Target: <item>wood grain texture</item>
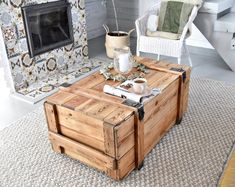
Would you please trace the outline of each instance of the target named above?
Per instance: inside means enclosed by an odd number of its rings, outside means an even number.
[[[80,161],[97,168],[103,170],[101,171],[106,171],[107,168],[112,169],[116,169],[116,164],[114,159],[96,150],[70,139],[52,132],[49,132],[49,139],[53,142],[55,141],[59,146],[63,147],[65,155],[67,152],[67,154],[80,160]]]
[[[234,151],[231,156],[229,161],[226,167],[222,176],[221,181],[219,185],[219,187],[234,187],[235,185],[235,151]]]
[[[48,127],[49,130],[56,133],[59,133],[59,129],[58,114],[56,109],[56,105],[45,102],[44,104],[44,108],[46,116]]]

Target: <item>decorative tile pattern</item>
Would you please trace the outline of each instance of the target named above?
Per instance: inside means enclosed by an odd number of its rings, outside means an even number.
[[[34,65],[35,63],[34,59],[30,58],[29,54],[27,53],[25,53],[21,55],[21,59],[22,65],[24,68],[28,68]]]
[[[14,58],[9,59],[9,61],[12,72],[18,72],[22,70],[21,67],[21,62],[19,58],[18,57],[14,57]]]
[[[12,25],[13,23],[13,16],[10,10],[9,11],[9,7],[4,3],[0,3],[0,19],[1,25],[5,27],[8,26]]]
[[[37,63],[36,66],[37,76],[38,74],[38,79],[42,79],[46,77],[47,73],[46,66],[44,62],[40,62],[42,63]]]
[[[28,52],[28,47],[26,38],[21,38],[23,39],[18,40],[19,49],[21,53],[25,53]]]
[[[17,56],[20,54],[20,49],[18,44],[17,41],[13,40],[11,42],[10,40],[7,44],[6,42],[6,49],[8,57],[9,58]]]
[[[50,72],[55,71],[55,70],[57,67],[56,59],[54,58],[49,58],[46,62],[46,69]]]
[[[71,3],[72,11],[71,9],[74,34],[74,43],[70,45],[56,49],[46,53],[30,58],[28,52],[28,48],[26,34],[25,32],[21,7],[27,5],[34,4],[51,2],[56,0],[2,0],[0,3],[0,26],[2,30],[6,48],[12,73],[13,79],[15,82],[15,89],[23,95],[32,94],[31,96],[36,97],[42,93],[45,93],[38,90],[44,86],[49,84],[55,87],[69,80],[71,80],[83,74],[73,69],[82,68],[82,59],[87,58],[88,54],[87,45],[87,39],[84,0],[67,0]],[[55,76],[56,72],[62,69],[66,69],[67,73],[63,75]],[[41,80],[47,80],[44,82]]]
[[[85,4],[84,0],[78,0],[78,7],[80,10],[84,10],[85,8]]]
[[[4,38],[5,41],[8,42],[14,40],[18,39],[17,38],[15,26],[10,26],[6,27],[3,27],[2,30]]]
[[[15,8],[18,8],[22,6],[23,2],[23,0],[10,0],[10,4]]]

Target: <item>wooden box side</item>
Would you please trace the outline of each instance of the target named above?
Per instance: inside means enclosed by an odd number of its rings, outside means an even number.
[[[86,164],[104,172],[106,172],[110,170],[116,170],[117,168],[117,163],[115,159],[103,153],[83,144],[61,135],[51,132],[49,132],[49,138],[53,146],[55,145],[60,147],[61,151],[60,153],[63,153]]]
[[[146,104],[145,109],[145,110],[150,112],[148,114],[144,119],[144,155],[146,156],[152,149],[160,140],[161,138],[176,122],[178,110],[178,91],[179,79],[178,79],[173,82],[158,96],[150,102]]]

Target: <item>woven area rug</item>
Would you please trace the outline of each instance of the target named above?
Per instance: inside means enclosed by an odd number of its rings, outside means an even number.
[[[42,107],[24,117],[9,127],[0,132],[0,187],[21,186],[51,186],[55,187],[60,186],[92,186],[96,187],[103,186],[160,186],[169,187],[196,186],[216,186],[223,171],[224,167],[235,141],[235,87],[229,84],[208,80],[192,79],[191,83],[190,102],[188,112],[180,125],[173,127],[170,131],[152,151],[145,159],[144,167],[139,171],[135,170],[124,180],[120,182],[114,181],[97,170],[88,167],[75,160],[59,154],[54,153],[51,149],[47,134],[47,128]]]

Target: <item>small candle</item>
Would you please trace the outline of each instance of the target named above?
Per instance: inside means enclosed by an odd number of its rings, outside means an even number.
[[[125,73],[123,72],[127,72],[129,69],[129,54],[128,53],[126,54],[120,54],[119,57],[119,71]]]

